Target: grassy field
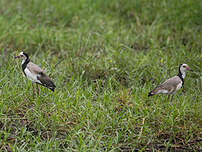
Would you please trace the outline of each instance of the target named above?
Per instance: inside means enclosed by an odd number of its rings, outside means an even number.
[[[201,96],[202,86],[201,82],[202,56],[202,0],[197,0],[85,0],[0,0],[0,151],[84,151],[194,151],[202,151],[202,123]],[[33,100],[31,82],[24,77],[21,70],[21,61],[13,59],[22,50],[26,51],[34,63],[40,65],[54,81],[57,87],[54,93],[44,87],[40,87],[40,95]],[[187,72],[184,88],[175,95],[171,105],[167,100],[167,96],[159,96],[147,97],[148,92],[166,79],[177,74],[179,63],[186,63],[192,68],[194,72]]]

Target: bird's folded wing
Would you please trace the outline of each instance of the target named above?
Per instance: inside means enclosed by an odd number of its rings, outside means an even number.
[[[167,87],[174,86],[172,87],[177,87],[178,84],[181,83],[181,79],[177,76],[175,76],[167,80],[163,83],[160,85],[165,88]]]
[[[177,87],[180,82],[181,84],[181,81],[179,77],[177,76],[175,76],[167,80],[160,85],[159,85],[154,89],[151,91],[153,94],[164,93],[172,93]]]
[[[31,62],[30,61],[27,65],[27,67],[31,73],[35,74],[44,73],[45,74],[43,70],[37,65]]]
[[[51,79],[46,75],[44,74],[46,73],[39,73],[39,76],[38,74],[37,79],[41,82],[43,86],[50,88],[55,88],[55,86]]]

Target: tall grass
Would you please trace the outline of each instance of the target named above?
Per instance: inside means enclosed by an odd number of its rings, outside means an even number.
[[[19,1],[1,0],[0,5],[0,98],[0,151],[201,151],[201,89],[202,27],[201,22],[202,10],[202,2],[198,0],[163,0],[152,1],[144,0],[140,1],[134,0],[113,0],[109,1],[97,0],[42,0],[23,0]],[[40,95],[34,99],[32,97],[31,82],[23,77],[21,70],[21,62],[12,58],[22,50],[27,52],[34,63],[40,65],[54,81],[57,87],[54,93],[40,86]],[[194,70],[186,75],[184,88],[175,95],[173,103],[169,104],[166,96],[155,96],[151,98],[147,97],[148,92],[166,79],[177,74],[179,63],[186,63]]]

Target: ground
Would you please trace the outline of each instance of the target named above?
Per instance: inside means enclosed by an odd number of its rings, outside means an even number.
[[[201,120],[201,99],[202,35],[202,0],[196,0],[130,0],[126,1],[122,0],[42,0],[22,0],[18,1],[6,0],[0,0],[0,108],[0,151],[7,151],[201,151],[201,143],[202,139],[201,132],[202,125]],[[20,60],[15,60],[14,56],[22,50],[29,54],[32,61],[40,66],[53,80],[56,85],[55,92],[41,86],[40,95],[33,99],[30,81],[23,77]],[[183,89],[177,92],[173,99],[172,104],[167,100],[167,96],[158,96],[148,97],[148,92],[161,82],[178,73],[178,65],[185,62],[192,68],[193,72],[187,72]]]

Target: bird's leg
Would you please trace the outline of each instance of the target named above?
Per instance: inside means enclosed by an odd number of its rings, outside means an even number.
[[[32,82],[33,94],[33,99],[35,95],[35,90],[34,85]]]
[[[36,82],[37,94],[38,95],[39,95],[39,91],[38,84]]]
[[[174,95],[171,96],[170,105],[172,103],[173,97]]]
[[[170,94],[169,96],[168,94],[167,100],[168,102],[170,98]]]

